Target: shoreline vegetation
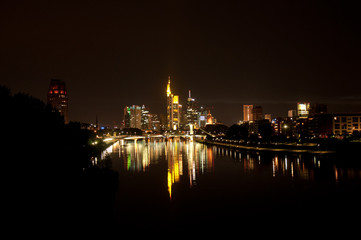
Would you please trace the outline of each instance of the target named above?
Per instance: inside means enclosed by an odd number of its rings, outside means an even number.
[[[96,225],[111,223],[112,208],[118,183],[118,173],[111,169],[111,161],[106,157],[96,165],[92,164],[92,158],[96,157],[100,160],[101,153],[108,145],[97,138],[94,132],[81,128],[81,124],[76,122],[65,124],[62,116],[50,106],[40,100],[23,93],[12,94],[9,88],[0,85],[0,106],[2,113],[0,120],[0,133],[3,140],[1,146],[3,170],[3,176],[5,185],[3,191],[5,211],[5,217],[17,227],[32,228],[37,229],[37,225],[43,228],[66,230],[71,227],[84,228],[91,227],[99,218],[104,219]],[[95,141],[99,141],[98,145],[91,145]]]

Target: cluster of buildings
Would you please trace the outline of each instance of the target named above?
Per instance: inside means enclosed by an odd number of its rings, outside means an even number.
[[[155,130],[157,131],[161,129],[160,125],[160,121],[158,115],[156,114],[150,113],[149,109],[145,107],[145,105],[140,106],[136,105],[130,105],[132,106],[128,106],[124,107],[124,116],[122,124],[122,128],[136,128],[144,130]]]
[[[356,132],[361,133],[361,113],[334,113],[332,114],[327,112],[327,105],[323,104],[311,104],[308,102],[299,102],[296,109],[288,110],[287,117],[280,117],[272,118],[271,114],[263,114],[263,110],[261,106],[243,105],[243,120],[239,124],[247,123],[249,127],[249,132],[252,134],[258,134],[258,126],[264,123],[270,123],[273,129],[273,135],[282,135],[294,138],[326,138],[332,136],[336,136],[350,135]]]
[[[248,123],[250,134],[258,134],[259,126],[266,123],[271,124],[274,135],[283,135],[288,137],[299,138],[307,137],[312,138],[325,138],[331,136],[337,136],[350,135],[356,132],[361,133],[361,113],[327,113],[327,105],[323,104],[311,104],[308,102],[298,102],[296,109],[288,110],[287,117],[280,117],[272,118],[271,114],[263,114],[263,106],[243,105],[243,119],[240,124]],[[172,92],[171,87],[171,77],[168,77],[166,93],[167,105],[166,114],[159,114],[151,113],[145,105],[140,106],[136,105],[126,106],[124,109],[124,117],[122,123],[122,128],[136,128],[145,131],[159,132],[168,131],[191,131],[197,128],[203,128],[208,124],[216,124],[217,120],[212,115],[209,109],[199,106],[196,100],[191,97],[191,92],[189,91],[185,109],[180,102],[180,97]],[[50,83],[47,95],[47,102],[64,117],[65,123],[69,123],[68,106],[68,96],[65,84],[62,80],[53,79]],[[91,127],[99,129],[98,122]]]
[[[166,92],[167,104],[167,114],[159,114],[151,113],[149,109],[144,105],[140,106],[136,105],[125,106],[123,110],[123,118],[121,128],[136,128],[145,131],[159,132],[168,131],[189,131],[190,129],[204,127],[208,124],[212,124],[216,123],[216,119],[212,115],[209,109],[199,106],[195,99],[191,97],[191,93],[189,90],[189,95],[187,99],[187,104],[185,109],[180,102],[180,97],[171,91],[171,80],[169,76]],[[51,105],[55,111],[58,111],[64,118],[65,124],[69,123],[68,106],[68,95],[64,80],[52,79],[50,82],[49,89],[47,95],[47,103]],[[83,127],[92,130],[99,130],[100,128],[97,119],[95,124],[82,124]]]
[[[201,106],[199,108],[197,101],[191,97],[191,90],[189,92],[185,109],[180,102],[180,97],[172,92],[171,87],[171,79],[169,75],[166,91],[167,107],[166,114],[159,114],[151,113],[148,108],[144,105],[141,106],[137,105],[126,106],[124,109],[124,116],[122,124],[124,128],[137,128],[146,131],[160,132],[161,131],[191,131],[195,128],[205,127],[208,124],[215,124],[216,120],[211,114],[210,110]]]

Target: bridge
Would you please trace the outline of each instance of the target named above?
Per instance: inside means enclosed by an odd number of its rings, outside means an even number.
[[[103,138],[103,141],[106,142],[115,142],[121,140],[129,141],[133,141],[137,142],[139,140],[162,139],[166,141],[170,139],[178,138],[187,139],[191,139],[195,138],[199,139],[203,139],[207,136],[205,135],[200,135],[180,134],[164,134],[166,135],[160,134],[150,134],[146,135],[141,135],[143,136],[137,135],[126,135],[114,136],[110,136]]]

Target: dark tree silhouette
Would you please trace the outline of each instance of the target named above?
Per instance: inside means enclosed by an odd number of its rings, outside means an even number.
[[[80,124],[75,123],[65,124],[62,116],[50,106],[45,104],[40,100],[25,94],[19,93],[12,96],[8,87],[0,86],[0,105],[1,113],[0,122],[2,175],[6,181],[3,193],[5,204],[9,210],[8,218],[17,221],[28,222],[28,226],[32,226],[34,216],[41,222],[42,227],[55,226],[65,219],[72,223],[79,225],[91,218],[84,218],[84,216],[92,216],[99,205],[109,200],[110,192],[104,193],[105,189],[115,191],[117,181],[114,172],[97,167],[90,166],[90,158],[100,151],[89,144],[93,136],[92,132],[80,128]]]

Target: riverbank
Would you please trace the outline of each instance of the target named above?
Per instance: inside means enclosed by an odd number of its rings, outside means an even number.
[[[217,141],[203,140],[197,139],[196,142],[202,143],[208,145],[213,145],[225,147],[229,148],[246,150],[257,151],[281,152],[297,153],[301,153],[322,154],[334,154],[337,152],[335,151],[331,151],[317,150],[307,149],[287,148],[272,146],[266,146],[268,147],[262,146],[249,146],[238,144],[233,143],[215,142]]]

